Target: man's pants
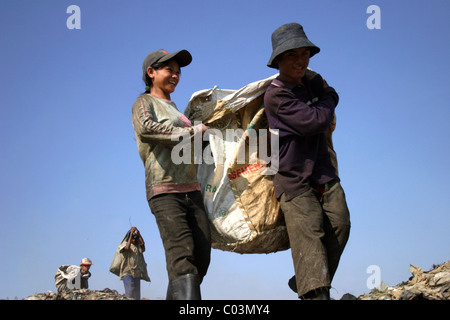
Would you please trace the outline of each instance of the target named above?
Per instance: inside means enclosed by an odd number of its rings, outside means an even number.
[[[173,280],[180,276],[187,274],[197,274],[201,281],[206,274],[210,261],[211,243],[209,223],[205,210],[201,193],[197,191],[185,193],[172,193],[157,195],[149,200],[150,208],[156,219],[165,251],[167,268],[169,280]]]
[[[286,202],[284,193],[279,200],[284,215],[290,242],[296,278],[298,296],[300,297],[312,290],[324,287],[331,288],[331,282],[338,266],[339,260],[349,237],[350,227],[350,218],[344,192],[337,179],[322,186],[323,194],[315,189],[311,188],[306,192]]]
[[[140,300],[140,279],[138,278],[134,278],[130,275],[126,275],[122,280],[123,280],[125,291],[125,296],[136,300]]]

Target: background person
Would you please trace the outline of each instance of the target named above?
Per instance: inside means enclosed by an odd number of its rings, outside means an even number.
[[[73,289],[89,289],[88,280],[91,277],[90,268],[92,265],[92,261],[87,258],[83,258],[80,263],[80,266],[72,265],[63,265],[59,267],[55,275],[55,284],[57,288],[58,292]]]
[[[120,266],[120,270],[119,277],[123,282],[125,290],[125,295],[136,300],[140,300],[141,296],[140,283],[140,279],[150,282],[150,279],[147,272],[147,265],[145,261],[143,253],[145,250],[145,243],[139,231],[136,227],[132,227],[127,233],[118,248],[123,257]]]

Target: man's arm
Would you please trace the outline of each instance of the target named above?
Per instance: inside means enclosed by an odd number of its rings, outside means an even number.
[[[278,119],[278,125],[279,129],[295,135],[308,136],[325,132],[333,119],[334,111],[339,99],[337,94],[334,89],[330,87],[325,87],[321,98],[317,103],[310,105],[298,99],[292,91],[281,87],[274,96],[273,103],[277,104],[276,109],[277,110],[276,115]]]

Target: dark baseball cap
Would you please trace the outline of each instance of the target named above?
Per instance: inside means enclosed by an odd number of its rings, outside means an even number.
[[[181,50],[173,53],[169,53],[168,51],[163,49],[159,49],[159,50],[149,53],[144,60],[142,68],[143,68],[143,73],[146,74],[147,68],[152,66],[158,63],[165,62],[174,59],[179,64],[180,68],[188,65],[192,62],[192,57],[190,53],[186,50]]]

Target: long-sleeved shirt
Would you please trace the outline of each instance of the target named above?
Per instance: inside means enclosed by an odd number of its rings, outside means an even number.
[[[120,271],[119,278],[121,280],[127,275],[129,275],[136,279],[138,278],[146,281],[150,282],[147,270],[147,265],[143,253],[145,251],[145,247],[131,243],[129,248],[127,251],[125,248],[128,242],[124,239],[122,243],[119,246],[120,253],[124,256],[123,257],[120,267]]]
[[[324,89],[320,94],[314,93],[307,79],[303,78],[305,86],[298,86],[284,82],[278,79],[274,79],[266,91],[264,99],[265,109],[270,128],[279,130],[280,145],[279,156],[279,169],[274,178],[275,195],[278,199],[284,192],[287,201],[301,194],[316,184],[326,183],[337,177],[329,155],[325,132],[333,119],[335,108],[338,102],[338,96],[334,89],[330,87]]]
[[[172,156],[172,151],[173,147],[179,144],[179,139],[173,139],[173,137],[193,137],[195,130],[190,121],[181,113],[177,109],[175,104],[171,101],[160,99],[149,94],[143,94],[137,98],[132,108],[132,123],[134,128],[138,150],[145,168],[146,186],[147,199],[149,200],[156,195],[166,193],[189,192],[201,189],[197,179],[196,170],[193,161],[186,163],[174,163]]]

